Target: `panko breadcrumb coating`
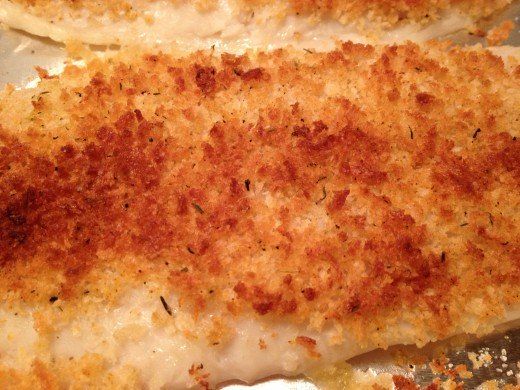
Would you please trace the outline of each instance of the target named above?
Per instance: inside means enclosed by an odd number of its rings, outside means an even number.
[[[426,22],[437,19],[441,13],[447,11],[461,10],[476,19],[485,17],[511,3],[511,0],[502,0],[490,2],[485,0],[375,0],[371,1],[363,0],[288,0],[288,11],[300,14],[310,14],[322,17],[332,17],[345,23],[365,19],[373,22],[384,23],[387,27],[403,21]],[[258,4],[270,4],[274,2],[266,0],[241,0],[247,3]]]
[[[91,61],[85,68],[70,65],[58,78],[41,71],[43,79],[36,89],[20,90],[6,89],[0,97],[0,289],[4,307],[31,307],[42,338],[53,324],[75,314],[87,292],[102,317],[124,288],[131,289],[153,281],[178,296],[195,321],[209,311],[220,313],[226,322],[207,337],[223,338],[238,317],[247,315],[267,324],[285,322],[318,330],[333,325],[362,345],[387,346],[389,332],[401,323],[410,324],[407,342],[420,344],[461,331],[471,331],[496,321],[520,301],[520,141],[520,68],[512,57],[507,61],[482,49],[462,49],[441,44],[374,47],[346,43],[329,53],[285,50],[239,56],[201,52],[178,59],[171,55],[123,53],[112,59]],[[47,377],[48,384],[85,364],[84,360],[57,366],[43,349],[31,371],[36,378]],[[320,358],[315,339],[301,336],[294,341],[314,359]],[[63,309],[50,312],[48,308],[58,299]],[[93,363],[103,373],[103,364]],[[131,374],[139,376],[139,366]]]
[[[509,4],[512,0],[500,0],[491,2],[486,0],[375,0],[371,1],[361,0],[291,0],[282,2],[265,0],[238,0],[235,5],[238,10],[246,10],[253,12],[264,6],[273,7],[277,14],[292,14],[311,15],[319,18],[328,17],[339,20],[345,23],[357,21],[361,19],[382,24],[387,27],[402,21],[426,22],[437,19],[443,11],[461,10],[476,19],[485,17]],[[50,18],[60,17],[65,9],[71,9],[79,13],[86,10],[95,16],[108,15],[115,20],[124,18],[133,19],[141,14],[147,2],[153,2],[157,0],[142,0],[138,1],[122,0],[113,1],[83,0],[14,0],[14,2],[24,5],[29,12]],[[192,3],[202,12],[215,9],[215,1],[199,0],[171,0],[174,4]]]
[[[0,0],[0,21],[11,28],[50,38],[56,41],[67,43],[74,41],[97,45],[114,45],[170,48],[174,46],[185,51],[205,50],[213,47],[220,52],[242,54],[249,49],[271,50],[290,46],[321,51],[331,51],[338,41],[351,41],[359,43],[384,44],[401,43],[410,40],[420,43],[465,29],[475,31],[481,19],[507,6],[512,0],[502,0],[490,2],[482,0],[433,0],[321,1],[293,1],[277,2],[258,0],[191,1],[173,0],[94,1],[88,0],[70,1],[66,0]]]

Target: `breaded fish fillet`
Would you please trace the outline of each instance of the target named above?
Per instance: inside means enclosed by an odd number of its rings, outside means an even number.
[[[347,43],[328,53],[287,50],[238,56],[200,52],[179,59],[167,54],[120,53],[117,57],[91,61],[86,67],[68,66],[59,77],[40,71],[42,80],[35,89],[5,89],[0,99],[0,386],[30,388],[36,383],[52,388],[67,386],[145,386],[149,388],[207,386],[233,379],[251,381],[275,374],[293,375],[379,347],[397,343],[422,344],[462,332],[481,334],[492,331],[494,325],[519,317],[520,297],[520,111],[520,69],[517,55],[500,57],[480,48],[463,49],[442,44],[386,46],[364,46]]]
[[[265,0],[225,0],[219,1],[189,0],[120,0],[116,1],[80,0],[0,0],[0,20],[9,26],[60,41],[76,40],[94,44],[125,44],[170,45],[175,42],[182,47],[208,49],[212,44],[227,51],[239,52],[254,47],[265,49],[292,44],[307,48],[332,49],[337,39],[362,42],[401,42],[407,40],[423,41],[469,27],[476,21],[510,4],[511,0],[488,1],[484,0],[336,0],[332,1],[312,0],[269,1]]]

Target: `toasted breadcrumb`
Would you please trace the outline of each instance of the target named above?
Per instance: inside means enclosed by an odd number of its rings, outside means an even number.
[[[321,17],[330,16],[343,22],[348,22],[367,17],[371,21],[381,22],[393,25],[403,20],[426,22],[437,19],[443,12],[458,8],[476,18],[482,18],[506,6],[511,1],[503,0],[491,2],[484,0],[455,1],[451,0],[378,0],[374,1],[356,0],[290,0],[291,7],[295,12],[307,14],[314,14]],[[248,0],[255,2],[259,0]]]
[[[393,375],[392,377],[393,383],[395,387],[396,390],[420,390],[420,386],[416,385],[413,380],[407,378],[401,375]]]
[[[487,352],[483,352],[478,354],[474,352],[469,352],[468,355],[468,359],[472,362],[474,371],[479,369],[483,366],[485,366],[489,365],[492,361],[492,356]]]
[[[424,23],[439,18],[443,12],[448,12],[455,9],[461,10],[474,18],[480,18],[485,17],[509,4],[512,0],[500,0],[491,2],[484,0],[376,0],[372,1],[358,0],[291,0],[282,2],[267,0],[238,0],[235,2],[231,1],[232,6],[236,6],[238,10],[250,12],[257,10],[261,7],[270,7],[273,13],[280,15],[294,14],[311,16],[317,20],[324,18],[333,18],[344,23],[368,20],[384,27],[392,26],[404,20]],[[43,17],[54,18],[61,18],[64,11],[69,9],[80,15],[83,10],[87,10],[94,17],[108,15],[114,20],[126,19],[132,20],[141,15],[141,10],[146,6],[146,2],[152,2],[156,0],[146,0],[142,2],[126,0],[109,1],[87,0],[13,0],[23,5],[31,12]],[[206,12],[215,8],[215,2],[204,0],[171,0],[174,4],[191,3],[201,12]]]
[[[488,32],[486,36],[486,40],[489,46],[494,46],[499,45],[508,39],[511,32],[515,27],[515,23],[510,20],[506,20],[499,25]]]
[[[377,47],[345,43],[333,52],[319,54],[287,50],[238,56],[200,52],[180,59],[161,53],[150,54],[122,53],[117,57],[90,62],[85,68],[69,65],[58,78],[41,71],[43,79],[36,89],[3,91],[0,101],[0,291],[6,304],[33,308],[39,332],[48,332],[57,317],[47,307],[60,303],[60,321],[75,314],[87,290],[107,307],[117,298],[120,285],[130,288],[152,280],[181,297],[183,309],[192,312],[195,320],[211,308],[230,321],[242,312],[262,321],[305,323],[318,330],[334,322],[361,344],[385,347],[395,322],[411,324],[410,342],[420,344],[461,331],[489,332],[489,321],[520,301],[520,236],[518,216],[520,179],[520,146],[519,142],[520,68],[512,57],[506,67],[502,59],[483,49],[463,49],[442,44]],[[35,365],[34,374],[42,384],[66,366]],[[220,343],[228,323],[208,335],[208,342]],[[298,341],[313,349],[312,338]]]

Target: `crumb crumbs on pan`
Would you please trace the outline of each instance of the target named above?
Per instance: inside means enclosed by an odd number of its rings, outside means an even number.
[[[499,26],[495,27],[489,31],[486,35],[486,40],[489,46],[496,46],[501,44],[509,38],[509,36],[517,24],[511,20],[507,20],[502,22]]]

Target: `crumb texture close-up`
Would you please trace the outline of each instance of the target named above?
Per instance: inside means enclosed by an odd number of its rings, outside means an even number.
[[[10,27],[62,42],[78,41],[98,45],[134,45],[170,47],[177,46],[189,52],[214,46],[225,52],[241,53],[253,48],[268,50],[281,47],[294,46],[325,51],[333,49],[338,40],[372,44],[401,43],[408,41],[421,42],[463,30],[474,31],[479,23],[503,10],[510,4],[511,0],[488,1],[482,0],[335,0],[331,1],[313,0],[294,0],[278,2],[263,0],[185,1],[179,0],[122,0],[116,1],[72,0],[0,0],[0,21]]]
[[[164,53],[144,54],[125,51],[103,60],[97,58],[83,67],[68,65],[59,77],[40,69],[41,82],[33,89],[6,88],[0,98],[0,292],[4,298],[0,309],[21,316],[35,317],[34,345],[17,339],[30,352],[0,355],[0,381],[44,380],[59,388],[63,371],[92,369],[107,380],[143,380],[143,368],[130,364],[118,366],[117,348],[65,359],[72,353],[53,337],[60,332],[73,332],[79,312],[85,319],[110,317],[130,290],[148,289],[158,307],[148,326],[166,332],[173,322],[218,357],[237,336],[237,324],[244,316],[269,329],[284,323],[302,330],[287,346],[303,353],[305,359],[317,365],[328,350],[353,340],[342,356],[399,342],[422,344],[461,332],[484,333],[519,308],[520,274],[519,190],[520,186],[520,116],[520,67],[515,56],[497,56],[481,48],[464,49],[439,43],[425,45],[367,46],[345,43],[327,54],[288,49],[239,56],[201,51],[180,59]],[[184,370],[201,385],[231,378],[196,364]],[[144,340],[146,333],[130,329],[107,336],[111,340]],[[270,350],[271,339],[254,341],[258,355]],[[27,362],[27,371],[13,369],[13,362]],[[319,340],[305,332],[325,333]],[[181,314],[190,319],[181,327]]]
[[[438,18],[442,12],[459,10],[478,18],[485,17],[510,4],[512,0],[499,0],[490,2],[485,0],[374,0],[370,1],[362,0],[297,0],[281,1],[257,0],[236,0],[228,1],[230,5],[238,10],[254,11],[265,7],[272,8],[274,12],[285,14],[294,14],[309,15],[320,17],[330,17],[345,22],[349,22],[362,19],[380,23],[394,24],[403,20],[422,21]],[[61,0],[57,1],[43,0],[13,0],[13,2],[23,5],[28,11],[42,16],[53,18],[63,16],[63,12],[70,10],[80,15],[86,10],[94,16],[108,16],[116,20],[122,18],[134,19],[139,16],[143,16],[143,11],[147,9],[149,3],[160,3],[161,0],[122,0],[114,1],[82,0]],[[192,4],[201,12],[209,12],[220,6],[218,2],[199,0],[162,0],[162,2],[175,5]]]

